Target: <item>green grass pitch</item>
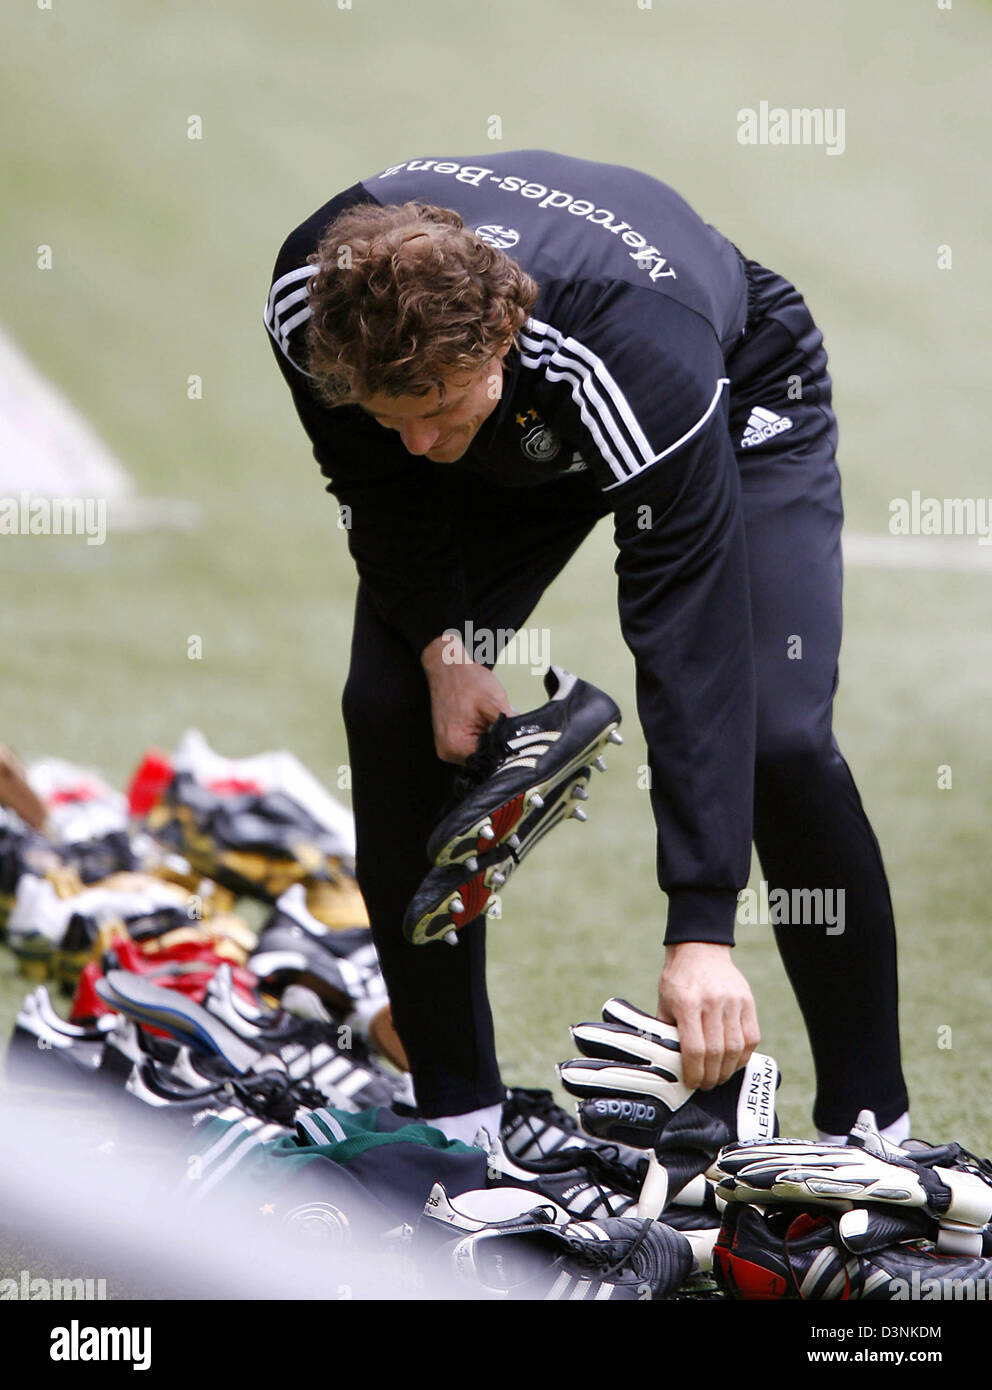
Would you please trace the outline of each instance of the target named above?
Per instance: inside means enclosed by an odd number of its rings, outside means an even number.
[[[974,175],[986,163],[988,8],[797,2],[604,5],[600,0],[507,0],[498,6],[380,0],[276,6],[256,0],[126,6],[95,0],[85,6],[11,7],[2,20],[0,91],[8,130],[0,268],[4,326],[93,423],[148,496],[195,498],[203,509],[198,531],[115,534],[103,548],[70,539],[0,538],[3,738],[27,757],[48,753],[95,765],[120,783],[148,744],[167,745],[192,724],[228,755],[289,746],[333,788],[346,754],[338,702],[347,662],[354,573],[260,325],[271,265],[284,233],[334,192],[386,163],[426,153],[484,152],[493,116],[501,118],[502,149],[539,145],[641,167],[672,183],[742,248],[798,282],[824,330],[835,380],[849,526],[880,534],[897,495],[987,496],[988,181]],[[989,978],[992,673],[989,572],[850,568],[837,731],[884,850],[899,922],[904,1047],[916,1132],[991,1150]],[[632,666],[616,625],[609,528],[592,537],[532,620],[551,629],[554,658],[609,689],[625,709],[627,740],[595,787],[589,823],[557,834],[506,895],[504,921],[491,929],[491,986],[507,1080],[547,1086],[570,1047],[567,1028],[615,992],[653,1008],[665,911],[653,877],[653,824],[635,772],[644,755],[634,713]],[[767,927],[742,928],[736,958],[755,988],[765,1047],[780,1060],[782,1132],[809,1133],[812,1075],[800,1021]],[[736,112],[759,103],[846,109],[846,149],[741,147]],[[6,1036],[25,986],[0,950],[0,1036]],[[519,708],[540,701],[537,683],[517,669],[507,679]],[[38,246],[52,246],[52,270],[36,269]],[[937,789],[940,764],[953,767],[953,789]],[[203,659],[186,658],[190,635],[202,637]],[[189,376],[202,377],[202,400],[187,399]],[[952,247],[953,269],[938,269],[939,246]],[[202,140],[187,139],[192,115],[202,120]]]

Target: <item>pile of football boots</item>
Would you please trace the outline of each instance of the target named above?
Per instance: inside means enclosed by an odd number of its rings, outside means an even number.
[[[0,882],[7,940],[22,973],[35,982],[51,979],[73,996],[68,1023],[59,1017],[44,986],[28,995],[18,1017],[8,1056],[7,1074],[64,1080],[98,1071],[116,1047],[116,1018],[142,1020],[123,1029],[132,1051],[127,1080],[139,1090],[139,1076],[195,1090],[218,1083],[216,1075],[167,1077],[160,1072],[179,1056],[146,1052],[153,1039],[189,1047],[189,1021],[172,1019],[163,999],[209,1014],[215,1026],[265,1038],[260,1052],[318,1099],[347,1107],[388,1102],[406,1070],[353,867],[353,828],[350,816],[290,754],[264,754],[240,761],[223,758],[190,732],[171,757],[153,750],[144,756],[125,798],[92,772],[50,758],[24,769],[7,750],[0,757]],[[200,1027],[195,1044],[208,1068],[230,1068],[209,1032]],[[142,1016],[129,992],[142,986],[159,993],[161,1019]],[[233,1076],[259,1070],[241,1051]],[[304,1021],[279,1006],[283,996],[309,1017]],[[242,911],[261,919],[261,930],[252,927]],[[274,886],[292,882],[273,902]]]
[[[75,989],[69,1021],[61,1019],[42,983],[23,1002],[8,1053],[8,1077],[170,1118],[184,1131],[193,1121],[238,1126],[262,1146],[309,1134],[313,1115],[391,1115],[390,1124],[417,1126],[414,1097],[353,870],[353,832],[348,815],[286,754],[232,762],[212,753],[198,735],[187,735],[173,758],[154,751],[145,757],[124,800],[95,775],[52,763],[41,780],[43,814],[35,828],[7,820],[20,844],[43,845],[52,862],[17,859],[9,939],[26,974]],[[455,1258],[455,1265],[482,1295],[567,1297],[670,1297],[700,1264],[690,1238],[672,1234],[679,1226],[711,1243],[717,1227],[712,1192],[703,1179],[685,1182],[667,1205],[664,1234],[654,1232],[656,1213],[637,1214],[648,1163],[642,1151],[588,1133],[545,1092],[516,1088],[508,1092],[497,1135],[477,1135],[479,1173],[500,1217],[485,1242],[524,1239],[501,1228],[508,1201],[536,1213],[523,1259],[569,1275],[503,1290],[492,1284],[476,1213],[469,1243],[480,1259]],[[461,803],[430,837],[443,866],[473,873],[471,846],[486,842],[516,862],[579,801],[601,749],[614,740],[620,711],[602,693],[557,670],[549,678],[550,703],[495,734],[462,785]],[[56,807],[63,827],[71,817],[71,845],[85,844],[104,872],[66,872],[79,863],[52,832]],[[237,912],[247,900],[269,905],[257,936]],[[442,1165],[437,1173],[453,1200],[462,1194]],[[554,1229],[572,1224],[564,1238],[545,1232],[549,1208]],[[679,1258],[668,1260],[658,1242],[678,1245]],[[410,1222],[419,1232],[429,1217]]]
[[[353,828],[348,814],[287,754],[236,761],[221,759],[195,734],[186,736],[172,758],[153,750],[145,756],[124,799],[94,773],[51,761],[29,769],[19,780],[35,798],[32,827],[8,813],[4,828],[12,845],[8,939],[23,971],[39,983],[22,1005],[7,1054],[7,1075],[16,1081],[138,1104],[181,1120],[219,1107],[283,1127],[308,1103],[351,1114],[373,1107],[394,1107],[398,1124],[415,1117],[405,1055],[392,1023],[387,993],[353,872]],[[637,1170],[620,1162],[619,1151],[581,1135],[575,1120],[555,1105],[549,1092],[514,1088],[504,1105],[495,1184],[530,1182],[536,1199],[572,1190],[573,1209],[619,1212],[632,1208],[638,1188]],[[74,993],[68,1022],[59,1016],[42,981],[49,978]],[[257,934],[235,910],[251,900],[268,905]]]

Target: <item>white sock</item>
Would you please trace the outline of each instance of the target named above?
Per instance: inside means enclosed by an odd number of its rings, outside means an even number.
[[[449,1140],[458,1140],[471,1145],[479,1128],[484,1127],[494,1138],[499,1135],[503,1104],[500,1102],[487,1107],[452,1116],[424,1118],[421,1122],[442,1130]]]
[[[888,1126],[879,1130],[881,1137],[894,1145],[901,1145],[910,1135],[910,1120],[908,1110]],[[824,1144],[844,1145],[847,1139],[847,1135],[833,1135],[817,1130],[817,1142]]]
[[[911,1132],[909,1112],[906,1111],[888,1126],[880,1130],[881,1136],[889,1142],[899,1146],[909,1137]]]

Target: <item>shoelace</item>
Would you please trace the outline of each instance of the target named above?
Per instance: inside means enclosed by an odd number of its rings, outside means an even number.
[[[562,1233],[566,1248],[547,1265],[539,1267],[531,1274],[518,1280],[514,1286],[517,1293],[528,1285],[547,1282],[549,1272],[562,1271],[567,1262],[578,1259],[590,1272],[594,1271],[602,1279],[606,1279],[622,1270],[644,1244],[653,1221],[647,1218],[641,1225],[636,1235],[618,1237],[602,1243]],[[511,1238],[546,1228],[543,1223],[535,1223],[530,1226],[506,1233]]]
[[[226,1079],[201,1088],[187,1090],[171,1085],[169,1079],[160,1074],[158,1064],[149,1059],[147,1075],[159,1092],[178,1101],[200,1101],[224,1096],[236,1099],[246,1111],[277,1123],[291,1124],[299,1108],[316,1109],[326,1103],[323,1094],[305,1082],[295,1082],[284,1072],[270,1071],[247,1077]]]
[[[555,1126],[570,1134],[579,1132],[579,1126],[576,1118],[555,1102],[552,1092],[544,1089],[511,1088],[508,1097],[508,1103],[527,1119],[538,1119]]]
[[[606,1242],[597,1243],[579,1238],[566,1236],[570,1253],[580,1258],[584,1264],[590,1265],[604,1278],[619,1273],[625,1266],[629,1266],[634,1256],[645,1244],[649,1232],[655,1223],[649,1218],[642,1221],[636,1235],[615,1237]]]
[[[844,1300],[850,1300],[853,1290],[858,1296],[862,1292],[865,1280],[863,1259],[841,1245],[836,1224],[824,1216],[821,1223],[832,1232],[832,1241],[824,1244],[823,1249],[830,1249],[836,1258],[844,1275]],[[789,1224],[784,1237],[784,1252],[785,1260],[796,1296],[803,1301],[807,1301],[807,1297],[803,1290],[802,1281],[809,1272],[809,1267],[797,1272],[796,1259],[791,1243],[795,1222]],[[849,1260],[856,1261],[856,1277],[853,1284],[849,1271]]]
[[[506,730],[509,720],[505,714],[500,714],[494,724],[480,735],[475,750],[458,769],[453,782],[451,795],[438,818],[438,823],[454,810],[466,797],[494,773],[507,756]]]
[[[824,1226],[830,1229],[831,1238],[822,1249],[831,1249],[840,1265],[837,1272],[844,1271],[844,1299],[861,1298],[868,1278],[875,1269],[871,1259],[848,1249],[841,1240],[836,1222],[825,1216],[820,1218]],[[797,1272],[793,1252],[790,1245],[795,1222],[792,1222],[786,1232],[784,1242],[784,1251],[786,1262],[796,1295],[803,1301],[807,1301],[801,1281],[809,1272],[810,1265],[803,1271]],[[897,1244],[920,1246],[920,1241],[901,1241]],[[856,1266],[853,1277],[849,1269],[852,1260]],[[820,1271],[821,1277],[825,1277],[826,1271]]]
[[[958,1144],[953,1142],[923,1150],[907,1150],[909,1157],[922,1167],[931,1168],[935,1166],[954,1168],[973,1172],[992,1185],[992,1160],[978,1157]]]
[[[225,1089],[238,1098],[245,1107],[261,1117],[278,1123],[291,1124],[298,1108],[317,1109],[325,1103],[325,1096],[307,1083],[294,1082],[284,1073],[272,1071],[246,1078],[242,1078],[226,1083]]]
[[[619,1160],[619,1151],[615,1145],[605,1145],[601,1148],[568,1149],[538,1158],[514,1159],[522,1168],[534,1172],[535,1176],[574,1173],[585,1176],[600,1198],[610,1207],[609,1198],[618,1195],[637,1198],[639,1191],[637,1176]]]
[[[613,1157],[628,1176],[624,1191],[629,1190],[632,1173],[639,1189],[648,1162],[647,1153],[637,1157],[629,1149],[627,1159],[621,1156],[620,1145],[589,1136],[582,1128],[575,1116],[557,1104],[551,1092],[543,1089],[510,1088],[507,1101],[526,1119],[537,1119],[558,1127],[568,1134],[578,1135],[583,1141],[583,1151],[595,1152]],[[570,1147],[569,1152],[574,1154],[577,1147]]]

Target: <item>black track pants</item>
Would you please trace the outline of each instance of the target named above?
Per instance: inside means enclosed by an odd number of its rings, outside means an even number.
[[[426,1117],[456,1114],[503,1099],[485,979],[485,919],[460,932],[457,949],[441,944],[413,947],[402,938],[401,924],[408,902],[428,869],[425,843],[450,795],[455,768],[440,762],[435,753],[426,680],[416,652],[378,616],[364,586],[359,585],[350,667],[343,703],[352,775],[352,792],[357,834],[357,870],[390,995],[395,1023],[410,1059],[419,1110]],[[587,473],[526,491],[495,488],[469,474],[453,469],[451,503],[466,518],[462,533],[478,538],[464,556],[474,628],[519,630],[544,591],[603,513],[601,498]],[[535,683],[535,705],[542,702]]]

